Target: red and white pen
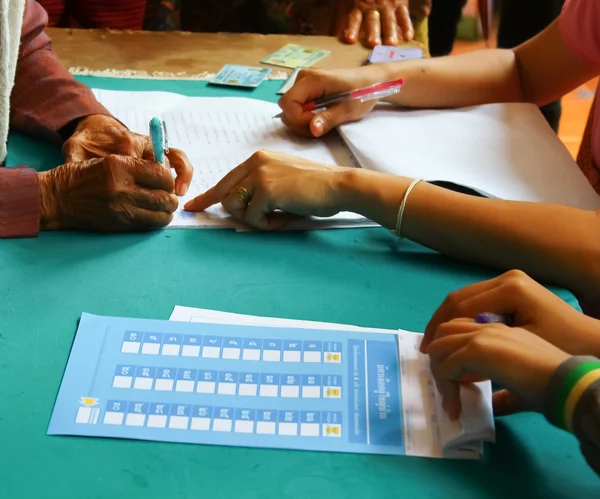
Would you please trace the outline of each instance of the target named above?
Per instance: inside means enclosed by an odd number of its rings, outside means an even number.
[[[352,90],[347,92],[325,96],[307,103],[303,105],[303,111],[310,111],[317,112],[344,101],[351,100],[359,100],[363,102],[371,100],[384,98],[399,92],[404,83],[404,79],[401,78],[396,80],[375,84],[364,88]],[[283,112],[273,117],[276,118],[282,118]]]

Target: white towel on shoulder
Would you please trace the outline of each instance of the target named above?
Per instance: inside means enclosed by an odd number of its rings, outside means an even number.
[[[9,124],[10,108],[10,96],[14,83],[21,33],[25,4],[25,0],[0,0],[0,163],[4,162],[6,155],[6,148]]]

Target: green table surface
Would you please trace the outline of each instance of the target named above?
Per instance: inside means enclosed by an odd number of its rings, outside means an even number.
[[[599,481],[584,462],[574,437],[553,428],[539,415],[523,414],[497,420],[497,444],[487,446],[484,460],[477,462],[193,445],[125,440],[46,436],[46,430],[81,312],[118,316],[167,319],[176,304],[242,313],[422,331],[435,308],[450,291],[493,276],[494,272],[454,261],[408,241],[396,246],[394,238],[384,229],[355,229],[298,233],[237,233],[227,230],[168,230],[147,234],[109,236],[83,233],[45,233],[34,239],[0,241],[0,498],[237,498],[361,498],[368,497],[437,498],[528,497],[563,498],[600,496]],[[247,92],[209,86],[201,82],[149,81],[83,78],[84,83],[97,88],[131,90],[167,90],[192,95],[233,96],[246,95],[274,102],[280,82],[265,82],[258,90]],[[61,162],[59,149],[15,134],[10,138],[9,164],[27,164],[43,170]],[[562,297],[574,304],[571,294],[556,289]]]

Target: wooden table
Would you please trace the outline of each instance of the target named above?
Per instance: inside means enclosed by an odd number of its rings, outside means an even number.
[[[91,71],[103,71],[108,69],[122,71],[164,72],[184,75],[194,75],[205,72],[215,73],[225,64],[260,65],[261,59],[288,43],[293,43],[332,51],[331,55],[317,63],[314,67],[330,69],[362,66],[365,62],[370,50],[358,45],[347,45],[340,42],[335,37],[321,36],[273,35],[216,33],[162,32],[66,29],[50,28],[46,31],[52,37],[54,49],[65,65],[71,68],[84,68]],[[417,41],[406,45],[423,47]]]

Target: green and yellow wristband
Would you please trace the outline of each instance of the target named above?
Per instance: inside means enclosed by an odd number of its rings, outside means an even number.
[[[600,360],[592,357],[573,357],[558,368],[556,373],[549,385],[546,400],[551,402],[547,407],[547,415],[550,422],[568,431],[573,432],[573,420],[577,404],[585,392],[592,384],[600,379]]]

